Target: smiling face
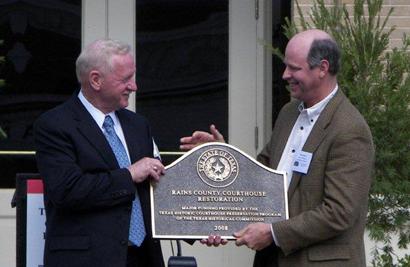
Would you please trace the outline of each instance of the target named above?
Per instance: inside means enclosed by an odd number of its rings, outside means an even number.
[[[98,96],[98,107],[102,112],[107,113],[123,108],[127,107],[130,94],[138,89],[135,80],[135,73],[136,69],[134,60],[132,54],[126,54],[124,55],[114,55],[111,60],[111,68],[106,71],[99,71],[100,85]]]
[[[338,53],[337,49],[331,45],[318,42],[326,40],[334,42],[330,35],[321,30],[315,29],[311,29],[299,33],[290,39],[286,48],[284,62],[286,68],[283,74],[282,78],[289,83],[290,91],[291,96],[303,102],[306,108],[311,107],[323,99],[330,94],[337,84],[337,80],[336,73],[331,74],[329,71],[330,64],[328,59],[323,56],[329,52],[328,49],[332,49],[333,57],[335,60],[338,56],[333,53]],[[314,42],[314,48],[311,52],[311,47]],[[311,64],[308,63],[308,56],[309,56]]]
[[[321,78],[320,76],[321,69],[317,67],[311,69],[307,61],[308,52],[313,39],[296,36],[290,40],[286,48],[284,61],[286,68],[283,74],[282,78],[289,83],[291,96],[303,102],[308,106],[310,106],[314,104],[317,91],[320,87]]]

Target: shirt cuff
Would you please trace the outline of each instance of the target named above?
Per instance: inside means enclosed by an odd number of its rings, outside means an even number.
[[[280,245],[277,240],[277,239],[273,230],[272,224],[270,224],[271,231],[274,242],[277,247],[280,247]]]

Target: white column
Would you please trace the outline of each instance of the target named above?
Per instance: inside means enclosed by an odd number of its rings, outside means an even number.
[[[95,40],[100,38],[104,38],[108,37],[108,12],[107,8],[108,4],[108,0],[82,0],[82,34],[81,32],[82,39],[82,47],[90,43]]]
[[[265,42],[270,42],[271,28],[267,27],[271,20],[270,4],[268,0],[236,0],[230,1],[229,28],[229,142],[245,151],[250,155],[255,156],[259,152],[270,136],[271,130],[272,91],[271,84],[271,57],[270,52],[265,49]]]
[[[0,227],[1,231],[0,248],[0,266],[16,266],[16,208],[11,208],[10,204],[14,193],[15,189],[0,189]]]
[[[229,126],[229,143],[238,147],[249,154],[254,156],[256,154],[255,143],[256,112],[257,101],[256,103],[256,59],[256,45],[257,33],[254,1],[244,0],[234,0],[229,2],[229,92]]]

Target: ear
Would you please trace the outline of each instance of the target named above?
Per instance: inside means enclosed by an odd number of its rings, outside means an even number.
[[[102,81],[103,83],[103,78],[100,72],[96,70],[92,70],[91,72],[90,70],[89,77],[88,75],[90,85],[92,89],[99,91],[101,89]]]
[[[321,60],[321,62],[319,66],[319,76],[320,78],[324,78],[327,74],[329,70],[329,62],[326,60]]]

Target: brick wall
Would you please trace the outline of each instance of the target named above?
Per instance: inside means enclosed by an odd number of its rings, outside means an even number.
[[[402,42],[401,40],[404,32],[410,37],[410,0],[384,0],[383,3],[382,16],[386,16],[391,8],[394,8],[393,12],[388,20],[387,27],[396,26],[396,30],[391,34],[390,48],[401,46]],[[305,19],[310,13],[311,7],[313,6],[314,0],[297,0],[305,15]],[[338,0],[338,4],[345,4],[351,10],[353,6],[354,0]],[[296,4],[295,0],[293,2],[293,11],[295,22],[298,23],[299,14],[296,10]],[[335,2],[332,0],[324,0],[325,4],[331,6]]]

